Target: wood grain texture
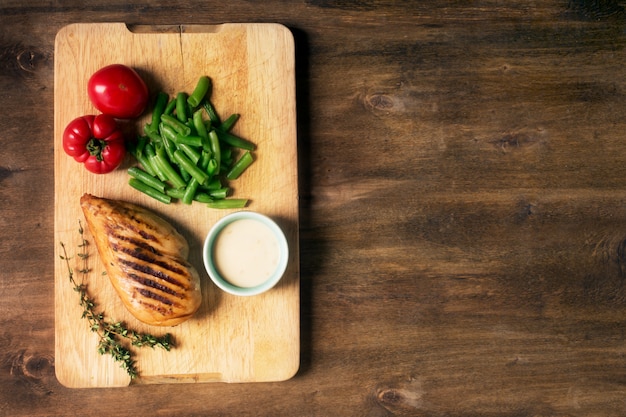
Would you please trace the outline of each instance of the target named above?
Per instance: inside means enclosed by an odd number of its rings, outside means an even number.
[[[203,303],[193,318],[175,327],[161,328],[143,325],[127,311],[110,283],[95,249],[90,249],[89,275],[85,277],[88,292],[111,320],[122,321],[141,332],[173,335],[176,347],[172,351],[136,349],[139,383],[164,382],[244,382],[285,380],[294,375],[299,365],[299,288],[297,156],[295,113],[295,91],[293,38],[285,27],[278,25],[227,25],[181,28],[176,32],[144,28],[137,33],[120,24],[75,24],[64,27],[56,37],[55,58],[55,238],[64,243],[72,255],[80,250],[79,221],[83,220],[79,199],[84,193],[136,203],[162,216],[183,234],[190,246],[189,260],[201,274]],[[222,115],[241,114],[236,133],[253,141],[257,145],[255,165],[232,184],[238,196],[252,199],[247,209],[268,215],[278,221],[288,237],[291,250],[288,270],[279,284],[272,291],[256,297],[232,297],[211,285],[202,263],[203,241],[212,225],[231,210],[211,210],[202,204],[161,204],[127,186],[128,176],[124,169],[131,161],[110,175],[94,175],[83,169],[64,153],[61,143],[64,128],[73,118],[96,111],[86,97],[85,86],[90,75],[103,66],[114,63],[129,65],[144,75],[151,91],[165,91],[173,98],[179,90],[191,92],[200,76],[207,74],[213,81],[212,101]],[[61,248],[57,246],[55,279],[56,373],[60,382],[72,388],[119,386],[128,385],[129,377],[109,356],[97,354],[98,337],[88,329],[67,276],[67,266],[60,260]],[[139,130],[151,118],[149,113],[136,122]],[[71,267],[77,272],[84,267],[77,256]],[[86,239],[93,244],[95,240],[86,232]]]
[[[1,293],[0,414],[15,416],[85,415],[140,415],[151,409],[156,415],[519,417],[622,417],[626,409],[624,318],[626,314],[624,276],[626,229],[626,185],[624,144],[626,15],[623,1],[568,0],[510,1],[341,1],[191,2],[183,0],[157,4],[143,0],[53,4],[36,0],[28,6],[7,0],[0,3],[0,102],[5,110],[21,102],[20,110],[0,119],[0,208],[3,233],[0,282]],[[281,383],[237,384],[152,384],[113,389],[72,390],[60,385],[55,376],[54,344],[53,187],[53,46],[55,33],[70,22],[120,21],[143,25],[214,24],[225,22],[277,22],[288,26],[295,36],[299,149],[301,280],[301,367],[296,377]],[[32,139],[33,147],[24,147],[24,137]]]

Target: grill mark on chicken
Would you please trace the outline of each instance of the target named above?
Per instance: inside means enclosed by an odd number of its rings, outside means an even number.
[[[121,225],[125,227],[130,230],[131,230],[139,235],[146,240],[150,241],[159,242],[158,238],[152,234],[147,232],[145,229],[146,225],[142,222],[134,217],[129,215],[129,218],[134,222],[142,225],[144,227],[137,227],[131,222],[126,222]]]
[[[184,294],[177,292],[171,288],[151,279],[143,277],[133,273],[129,273],[128,277],[139,284],[148,287],[153,288],[181,299],[184,299]]]
[[[184,290],[187,290],[187,286],[183,283],[168,275],[162,272],[163,271],[156,270],[147,265],[142,265],[134,261],[121,258],[118,258],[118,261],[122,264],[136,271],[140,272],[144,274],[149,275],[167,282]]]
[[[161,244],[160,239],[152,233],[148,233],[145,229],[150,226],[144,223],[134,217],[129,217],[129,220],[121,222],[116,224],[108,225],[107,229],[108,233],[113,234],[125,240],[128,239],[133,239],[132,237],[124,236],[114,233],[115,230],[120,230],[133,233],[141,237],[146,241],[142,243],[147,247],[151,247],[150,242]],[[122,213],[129,215],[127,209]]]
[[[128,222],[122,222],[120,223],[110,224],[106,225],[106,229],[107,235],[114,239],[118,239],[154,252],[156,254],[161,254],[161,252],[156,249],[152,242],[159,245],[163,245],[161,241],[153,235],[148,233]],[[119,230],[123,233],[118,233]]]
[[[152,299],[166,305],[170,306],[174,306],[175,302],[171,299],[167,297],[158,294],[148,289],[142,288],[137,288],[137,291],[143,296],[147,298]]]
[[[157,256],[161,256],[163,254],[154,247],[154,246],[142,240],[134,238],[130,236],[126,236],[110,232],[111,240],[117,240],[129,243],[129,245],[132,245],[150,252]],[[117,250],[120,246],[114,243],[114,250]]]
[[[160,266],[162,268],[179,275],[185,275],[185,268],[177,267],[173,259],[168,259],[168,261],[163,260],[163,256],[151,247],[152,246],[145,247],[145,245],[139,245],[139,247],[132,248],[130,247],[121,245],[114,242],[111,242],[112,249],[117,252],[121,252],[142,261]],[[150,253],[146,252],[142,250],[148,250]]]
[[[149,310],[152,310],[164,316],[167,316],[170,311],[170,309],[166,309],[161,305],[157,305],[150,303],[148,303],[142,300],[139,300],[138,303],[139,304],[145,308]]]

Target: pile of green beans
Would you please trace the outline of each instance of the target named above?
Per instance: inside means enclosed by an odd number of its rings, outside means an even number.
[[[195,201],[206,204],[212,208],[244,208],[249,200],[242,198],[228,198],[232,190],[224,183],[238,178],[254,161],[253,151],[257,148],[252,142],[233,134],[231,130],[239,118],[239,114],[234,114],[222,121],[210,100],[211,80],[208,76],[201,76],[191,94],[180,92],[171,98],[166,92],[159,92],[155,100],[154,108],[150,122],[144,126],[143,133],[129,149],[139,164],[128,169],[129,185],[139,191],[167,205],[176,199],[187,205]],[[235,160],[235,153],[241,155]]]

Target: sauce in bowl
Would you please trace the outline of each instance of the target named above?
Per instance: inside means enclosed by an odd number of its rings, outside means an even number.
[[[253,219],[240,219],[226,225],[216,237],[213,247],[213,259],[217,270],[227,281],[236,286],[246,288],[258,286],[268,280],[278,267],[280,256],[280,251],[278,241],[275,235],[269,227],[260,221]]]
[[[286,270],[289,258],[289,249],[286,237],[282,230],[274,220],[262,214],[249,211],[239,211],[224,216],[212,226],[205,240],[203,250],[203,262],[210,278],[219,288],[233,295],[250,296],[260,294],[274,287],[281,279]]]

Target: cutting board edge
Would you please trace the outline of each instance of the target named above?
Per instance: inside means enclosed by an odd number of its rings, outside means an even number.
[[[57,378],[62,385],[75,388],[105,387],[128,386],[132,381],[128,378],[126,382],[122,382],[118,380],[111,383],[99,384],[82,383],[71,378],[72,373],[71,370],[65,370],[60,366],[54,371]],[[300,343],[299,339],[294,338],[294,343],[298,349],[292,349],[293,357],[295,364],[285,368],[280,378],[260,378],[257,380],[253,380],[237,381],[239,380],[225,381],[223,378],[219,379],[223,382],[237,383],[240,382],[265,382],[286,380],[291,378],[296,375],[299,369],[300,355]],[[289,38],[284,38],[287,43],[291,53],[293,39],[293,35],[286,26],[281,24],[267,23],[250,24],[228,23],[213,26],[222,28],[230,26],[247,26],[252,25],[261,26],[276,26],[289,31]],[[190,375],[181,374],[183,381],[179,382],[200,382],[216,380],[215,373],[198,373],[199,377],[190,377]],[[60,29],[55,40],[55,49],[57,48],[58,42],[63,36],[65,30],[70,31],[76,29],[77,26],[94,26],[100,24],[94,23],[71,23]],[[295,222],[296,238],[296,245],[299,246],[299,214],[298,201],[299,189],[296,183],[295,196],[295,216],[292,220]],[[55,180],[55,218],[64,211],[59,208],[58,199],[58,193],[61,189]],[[295,150],[297,156],[297,128],[293,126],[293,137]],[[58,94],[56,78],[58,74],[56,70],[59,64],[58,60],[55,64],[55,96],[59,97]],[[128,26],[124,23],[110,23],[110,25],[124,27],[124,31],[129,31]],[[299,289],[300,278],[299,267],[296,268],[297,273],[295,277]],[[55,237],[58,231],[67,232],[67,230],[60,230],[55,220]],[[207,29],[206,25],[193,25],[196,31],[201,27]],[[58,256],[59,251],[55,247],[55,261],[58,261]],[[294,162],[296,167],[295,175],[297,184],[297,157]],[[55,162],[55,177],[59,168]],[[297,305],[300,306],[299,294],[297,294]],[[59,121],[55,110],[55,124]],[[58,348],[55,352],[55,358],[59,356]],[[59,337],[58,331],[55,331],[55,338]],[[295,261],[299,262],[299,252]],[[201,33],[208,31],[197,32],[192,30],[192,33]],[[288,82],[295,84],[295,79]],[[297,329],[299,335],[299,319]],[[55,303],[57,301],[55,291]],[[293,75],[296,76],[292,68]],[[289,65],[293,65],[292,61]],[[57,103],[55,100],[55,108]]]

